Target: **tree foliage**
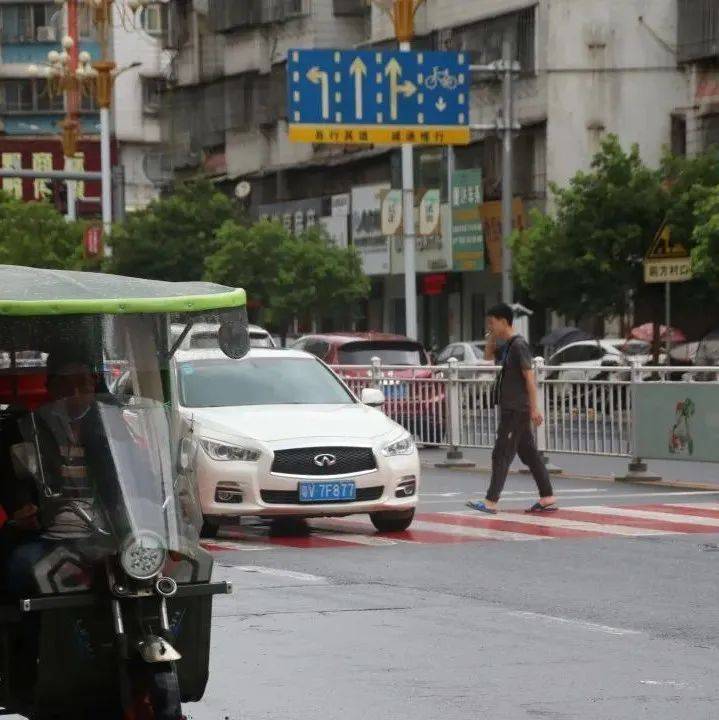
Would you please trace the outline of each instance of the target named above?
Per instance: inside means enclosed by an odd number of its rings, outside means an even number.
[[[719,184],[706,194],[707,195],[695,212],[696,224],[693,233],[694,246],[692,254],[693,265],[695,273],[702,278],[716,291],[719,287]]]
[[[187,281],[200,280],[203,274],[205,258],[212,253],[215,247],[215,234],[220,227],[235,216],[234,206],[231,200],[220,192],[208,181],[195,181],[178,186],[173,194],[155,201],[146,208],[130,215],[125,223],[114,228],[111,243],[113,254],[104,264],[104,270],[130,276],[172,281]]]
[[[340,248],[330,244],[320,231],[313,229],[298,237],[291,236],[281,224],[263,221],[251,227],[245,227],[233,222],[226,223],[217,234],[217,250],[206,260],[206,279],[232,286],[241,286],[246,290],[251,304],[258,303],[263,311],[263,320],[284,331],[294,317],[323,317],[331,315],[346,316],[355,302],[369,294],[369,282],[363,272],[360,259],[355,250]]]
[[[591,172],[579,172],[565,188],[552,187],[556,204],[556,214],[551,217],[534,212],[530,229],[523,235],[514,237],[515,265],[520,282],[535,300],[574,320],[587,316],[625,315],[630,296],[642,283],[642,262],[650,244],[666,214],[667,200],[658,171],[652,171],[642,163],[637,145],[625,153],[616,136],[608,136],[592,163]]]
[[[51,205],[45,202],[33,202],[27,203],[0,192],[0,264],[11,264],[42,268],[65,269],[75,266],[81,247],[83,225],[79,223],[68,223],[62,215]]]

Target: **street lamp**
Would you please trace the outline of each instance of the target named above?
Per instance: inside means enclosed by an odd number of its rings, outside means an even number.
[[[63,51],[52,50],[48,53],[47,62],[41,66],[32,65],[28,69],[30,74],[46,81],[47,91],[50,96],[58,96],[66,93],[70,96],[94,98],[100,110],[102,197],[102,214],[104,231],[109,234],[111,230],[112,216],[110,123],[110,111],[114,81],[118,75],[141,64],[137,62],[118,71],[114,62],[107,60],[93,62],[89,52],[79,52],[77,66],[73,68],[70,59],[70,54],[74,47],[74,41],[69,35],[62,40]],[[77,152],[77,144],[81,129],[81,125],[77,117],[77,108],[72,108],[61,124],[63,149],[66,159],[73,159]]]
[[[414,36],[414,20],[417,10],[426,0],[371,0],[389,15],[392,20],[394,25],[396,38],[400,44],[411,42]]]
[[[407,337],[418,340],[417,312],[416,263],[416,249],[414,203],[414,167],[413,144],[402,144],[402,160],[403,212],[404,231],[403,236],[405,287],[405,330]],[[414,36],[414,21],[417,10],[425,0],[372,0],[392,19],[396,36],[401,52],[410,52],[412,40]]]
[[[53,0],[57,6],[67,6],[68,27],[69,35],[62,40],[63,52],[51,51],[48,56],[48,65],[36,71],[48,81],[48,89],[51,94],[68,93],[68,116],[62,123],[63,145],[67,166],[76,153],[78,136],[80,131],[78,99],[82,93],[94,97],[100,110],[102,197],[102,217],[105,234],[110,234],[112,223],[112,183],[110,113],[115,78],[124,70],[118,72],[115,63],[110,59],[109,46],[115,12],[125,30],[136,29],[142,12],[152,0]],[[83,52],[78,54],[78,11],[84,7],[88,11],[101,47],[101,59],[92,63],[89,53]],[[73,192],[68,192],[68,207],[72,209],[69,217],[74,217],[74,183],[70,183]],[[137,67],[141,63],[134,63],[129,67]]]

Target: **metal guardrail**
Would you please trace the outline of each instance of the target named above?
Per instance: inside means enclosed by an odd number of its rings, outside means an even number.
[[[546,422],[537,430],[537,444],[542,452],[585,454],[613,457],[632,457],[632,387],[636,382],[719,382],[719,369],[707,367],[620,367],[546,366],[540,357],[534,363],[538,387],[538,400]],[[452,448],[491,448],[494,444],[498,423],[498,411],[491,403],[491,387],[499,368],[490,366],[469,367],[459,366],[453,358],[447,366],[383,366],[377,357],[370,366],[336,366],[332,368],[358,397],[365,387],[381,389],[385,396],[384,412],[415,435],[421,445]]]

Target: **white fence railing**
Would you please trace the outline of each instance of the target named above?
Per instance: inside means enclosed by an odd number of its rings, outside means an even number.
[[[648,381],[663,382],[719,381],[718,368],[545,366],[540,357],[535,362],[540,408],[546,420],[537,433],[538,445],[541,451],[623,457],[632,456],[632,384]],[[491,387],[499,367],[461,367],[453,359],[447,366],[383,366],[376,357],[371,366],[339,366],[332,368],[358,396],[365,387],[376,387],[385,393],[385,413],[413,433],[420,444],[453,448],[491,448],[494,443],[498,421],[498,411],[491,403]]]

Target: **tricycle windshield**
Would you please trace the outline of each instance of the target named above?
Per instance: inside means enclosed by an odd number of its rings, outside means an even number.
[[[21,420],[23,445],[15,451],[15,462],[26,469],[25,477],[32,482],[39,501],[41,533],[47,540],[82,540],[115,553],[137,538],[147,546],[189,554],[198,541],[199,510],[194,493],[178,479],[171,451],[172,445],[166,405],[152,399],[135,397],[125,406],[112,395],[99,395],[82,402],[76,397],[56,401],[45,405]]]
[[[207,313],[177,316],[158,313],[137,315],[88,315],[22,318],[0,317],[0,460],[4,476],[0,488],[0,504],[11,519],[36,514],[38,533],[48,540],[79,539],[115,553],[135,539],[189,556],[198,550],[202,516],[194,482],[180,468],[179,440],[172,399],[170,324],[207,321]],[[242,309],[212,312],[210,319],[216,322],[245,320]]]

